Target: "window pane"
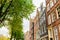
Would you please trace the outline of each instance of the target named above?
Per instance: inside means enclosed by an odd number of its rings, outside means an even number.
[[[54,1],[50,0],[50,9],[53,5],[53,2]]]
[[[50,10],[49,3],[47,6],[47,11],[49,11]]]
[[[55,3],[59,0],[54,0],[54,4]]]
[[[59,33],[60,31],[60,24],[58,25],[59,29]]]
[[[48,25],[51,24],[51,18],[49,14],[48,19]]]
[[[52,17],[52,21],[53,23],[56,19],[56,14],[55,13],[51,13]]]
[[[54,27],[54,36],[55,40],[58,40],[58,31],[57,27]]]
[[[58,13],[58,18],[60,18],[60,5],[57,9]]]

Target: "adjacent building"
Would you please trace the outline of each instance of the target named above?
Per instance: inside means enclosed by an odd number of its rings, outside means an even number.
[[[36,16],[35,15],[34,19],[31,19],[30,17],[30,40],[39,40],[40,39],[39,28],[39,13],[37,9]]]
[[[40,36],[39,27],[39,11],[37,7],[36,15],[34,19],[34,40],[40,40]]]
[[[41,3],[40,10],[40,19],[39,17],[40,21],[39,20],[40,24],[39,22],[40,26],[40,40],[48,40],[48,33],[47,28],[46,24],[47,26],[46,21],[46,9],[43,5],[43,3]]]
[[[30,34],[29,32],[30,36],[30,40],[34,40],[34,20],[30,18]]]
[[[27,31],[24,35],[24,40],[29,40],[29,31]]]
[[[46,17],[47,21],[46,19],[47,23],[48,33],[49,40],[60,40],[60,0],[46,0]]]

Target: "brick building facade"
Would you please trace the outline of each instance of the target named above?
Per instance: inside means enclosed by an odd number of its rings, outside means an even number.
[[[39,40],[40,37],[39,32],[39,14],[37,9],[36,15],[37,16],[33,19],[30,18],[30,40]]]
[[[29,32],[30,36],[30,40],[34,40],[34,20],[30,18],[30,34]]]
[[[46,0],[46,16],[47,20],[46,20],[47,22],[47,26],[48,30],[49,40],[60,40],[60,0]]]
[[[40,34],[39,31],[40,33],[39,28],[39,12],[37,7],[36,17],[35,15],[34,22],[34,40],[40,40]]]
[[[29,32],[28,30],[24,35],[24,40],[30,40],[29,37],[30,39],[29,35],[30,37]]]

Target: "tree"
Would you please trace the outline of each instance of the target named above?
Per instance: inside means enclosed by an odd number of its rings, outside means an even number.
[[[33,11],[34,7],[32,3],[32,0],[0,0],[0,5],[1,3],[0,10],[0,24],[4,22],[6,20],[7,20],[9,24],[7,25],[9,25],[11,30],[10,29],[11,33],[11,39],[9,40],[12,40],[12,38],[16,38],[14,39],[19,40],[19,38],[23,39],[23,35],[22,37],[23,33],[23,30],[22,32],[23,28],[23,24],[22,26],[23,20],[22,22],[23,18],[28,18],[28,17],[31,13]]]
[[[22,22],[23,24],[22,18],[20,18],[20,16],[16,14],[13,18],[13,20],[9,21],[9,23],[11,30],[11,39],[13,38],[17,39],[15,38],[21,36],[21,34],[23,31]],[[18,35],[18,36],[17,37],[17,35]]]
[[[28,15],[32,12],[34,8],[33,9],[32,5],[33,7],[32,0],[28,1],[30,0],[1,0],[0,3],[2,1],[0,9],[1,10],[0,13],[0,22],[3,22],[6,18],[5,19],[6,15],[10,14],[8,15],[13,15],[15,13],[19,13],[21,16],[22,18],[22,16],[27,18]]]

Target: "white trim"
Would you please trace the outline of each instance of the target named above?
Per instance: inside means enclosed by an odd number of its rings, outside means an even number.
[[[46,37],[48,37],[48,35],[46,35],[42,37],[39,38],[42,39]]]

